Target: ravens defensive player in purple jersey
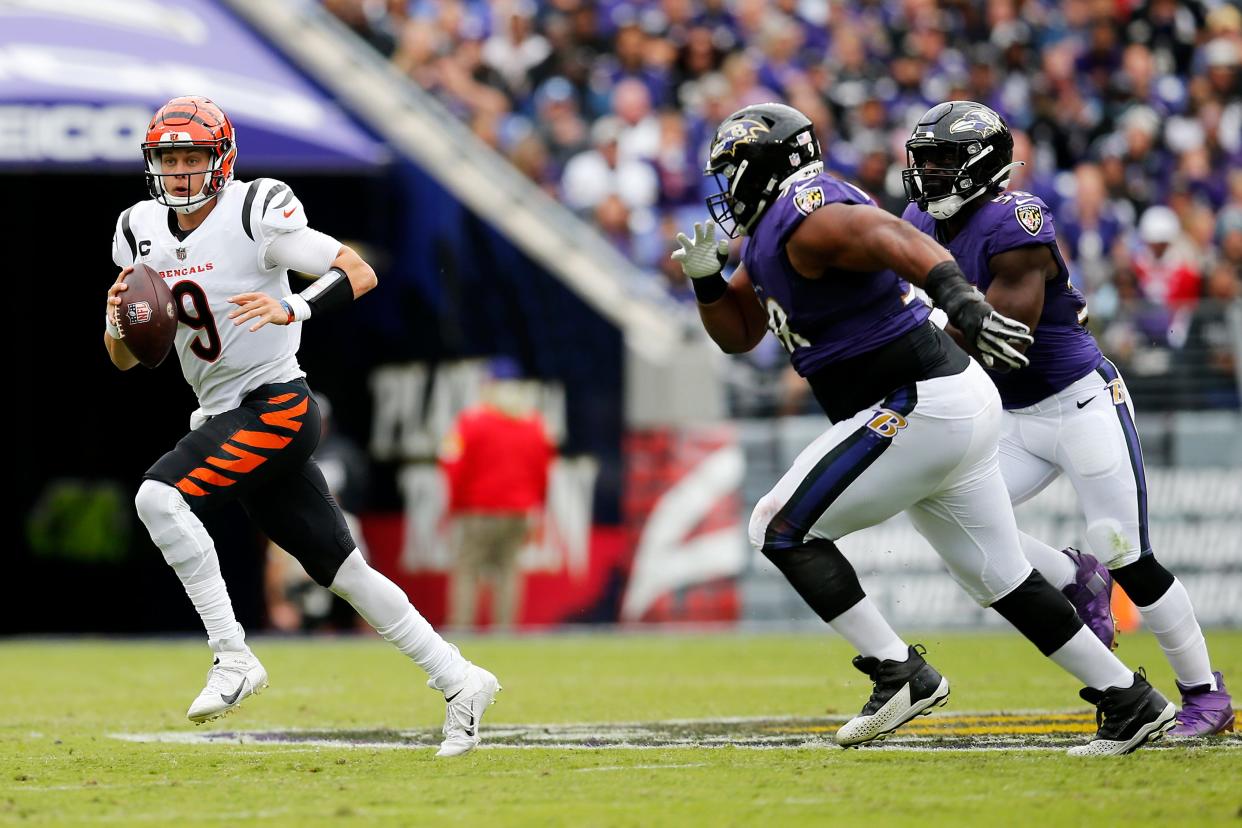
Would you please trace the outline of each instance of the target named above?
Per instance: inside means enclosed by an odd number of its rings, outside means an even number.
[[[1072,749],[1073,755],[1125,754],[1172,727],[1175,708],[1139,674],[1132,673],[1084,626],[1069,602],[1025,561],[996,458],[1001,422],[1001,400],[981,367],[929,320],[930,310],[915,298],[910,282],[922,286],[986,363],[1020,368],[1028,361],[1018,350],[1031,342],[1026,327],[994,311],[940,244],[878,208],[861,190],[825,173],[811,121],[788,105],[762,104],[744,108],[724,121],[715,134],[706,171],[721,180],[723,191],[707,201],[710,212],[727,234],[747,236],[742,265],[727,282],[720,276],[728,247],[711,224],[696,226],[693,240],[680,233],[674,257],[691,279],[707,333],[728,353],[750,350],[769,328],[789,352],[794,368],[808,381],[831,422],[755,508],[749,526],[750,542],[779,568],[811,608],[860,652],[853,664],[872,679],[874,691],[858,715],[841,727],[835,740],[846,747],[871,741],[945,701],[950,684],[894,632],[866,594],[835,540],[905,511],[974,600],[996,609],[1052,660],[1082,681],[1101,711],[1101,725],[1092,742]]]
[[[968,278],[998,311],[1025,324],[1034,332],[1034,343],[1024,350],[1030,364],[1012,371],[991,371],[1004,407],[999,467],[1014,505],[1033,497],[1061,473],[1069,477],[1083,510],[1090,553],[1069,549],[1059,551],[1023,533],[1022,550],[1038,570],[1073,602],[1081,617],[1106,644],[1113,645],[1114,631],[1109,598],[1114,578],[1137,605],[1147,627],[1155,634],[1176,674],[1183,704],[1173,736],[1203,736],[1232,729],[1234,714],[1221,674],[1211,669],[1207,647],[1185,587],[1154,557],[1149,540],[1146,482],[1133,409],[1123,379],[1084,326],[1087,302],[1070,283],[1068,269],[1058,249],[1052,213],[1037,195],[1006,189],[1013,161],[1013,136],[999,114],[975,102],[959,101],[936,105],[920,119],[906,145],[909,165],[902,175],[910,205],[902,217],[948,248]],[[951,328],[960,343],[970,344]]]

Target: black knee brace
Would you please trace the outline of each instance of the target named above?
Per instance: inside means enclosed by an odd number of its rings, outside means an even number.
[[[994,602],[991,606],[1029,640],[1046,656],[1058,650],[1083,628],[1083,624],[1071,603],[1035,570],[1021,585],[1002,598]]]
[[[1142,557],[1136,562],[1110,571],[1115,581],[1120,585],[1130,599],[1139,607],[1147,607],[1157,602],[1168,590],[1174,584],[1175,577],[1150,554]]]
[[[765,546],[762,551],[780,570],[803,599],[825,622],[829,622],[866,597],[853,567],[831,540],[813,538],[791,549],[771,550]]]

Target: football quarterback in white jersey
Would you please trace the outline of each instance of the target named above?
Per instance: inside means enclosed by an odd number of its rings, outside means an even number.
[[[268,685],[268,673],[248,647],[221,576],[216,550],[198,515],[236,499],[270,539],[293,554],[315,580],[349,601],[376,630],[428,673],[428,685],[444,694],[447,706],[440,756],[461,755],[478,745],[478,721],[501,687],[491,673],[472,664],[430,627],[398,586],[366,564],[311,455],[320,437],[320,413],[296,358],[302,322],[346,305],[376,286],[375,271],[350,248],[308,226],[305,209],[288,185],[272,179],[241,182],[232,177],[238,150],[233,127],[220,107],[202,96],[172,99],[155,113],[142,144],[149,199],[127,209],[118,218],[112,257],[121,271],[108,293],[104,343],[114,364],[124,371],[139,363],[123,340],[116,316],[133,266],[140,262],[157,271],[173,294],[178,320],[175,346],[182,370],[199,399],[187,435],[148,470],[134,500],[140,517],[181,582],[205,626],[213,658],[206,685],[187,711],[188,719],[200,724],[225,714]],[[324,274],[299,293],[291,292],[289,270]]]

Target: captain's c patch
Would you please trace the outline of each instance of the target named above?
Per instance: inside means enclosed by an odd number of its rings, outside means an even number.
[[[794,204],[798,211],[804,215],[808,215],[820,207],[825,203],[825,199],[822,187],[814,186],[796,193],[794,197]]]
[[[1015,207],[1015,214],[1018,222],[1026,232],[1033,236],[1037,236],[1043,224],[1043,216],[1042,211],[1036,203]]]

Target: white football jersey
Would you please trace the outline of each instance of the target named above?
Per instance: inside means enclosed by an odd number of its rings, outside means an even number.
[[[266,249],[276,236],[308,226],[304,208],[287,184],[269,178],[252,182],[231,181],[217,197],[218,204],[202,224],[181,241],[175,237],[170,226],[172,211],[152,199],[137,203],[120,214],[113,241],[113,261],[121,268],[141,261],[163,276],[177,304],[179,323],[174,345],[185,377],[197,395],[202,414],[218,414],[238,407],[246,394],[263,384],[288,381],[304,376],[295,356],[300,343],[301,325],[267,325],[252,333],[253,319],[236,326],[227,314],[237,307],[226,299],[244,292],[261,292],[277,298],[291,293],[286,269],[266,264]]]

